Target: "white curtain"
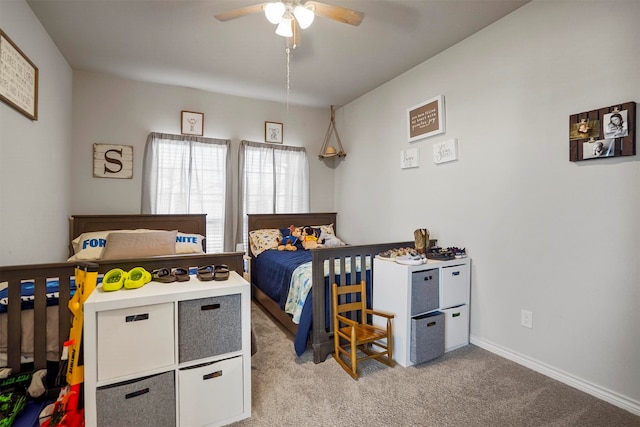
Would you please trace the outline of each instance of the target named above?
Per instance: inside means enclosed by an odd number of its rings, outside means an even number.
[[[233,226],[231,192],[230,141],[209,138],[157,133],[151,133],[148,137],[145,149],[142,190],[142,213],[172,214],[207,213],[207,233],[206,240],[207,252],[233,251]]]
[[[246,141],[242,141],[239,153],[239,192],[238,227],[236,240],[247,248],[247,214],[270,213],[307,213],[309,209],[309,166],[305,148]]]

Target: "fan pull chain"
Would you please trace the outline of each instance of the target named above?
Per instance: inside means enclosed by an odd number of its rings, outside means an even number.
[[[287,60],[286,89],[286,122],[288,126],[289,124],[289,115],[290,93],[290,48],[288,47],[286,48]]]

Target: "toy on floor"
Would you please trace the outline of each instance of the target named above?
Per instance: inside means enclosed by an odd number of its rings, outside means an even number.
[[[10,368],[4,368],[0,370],[0,427],[10,427],[19,417],[26,407],[29,399],[39,399],[46,391],[44,380],[47,372],[45,369],[37,371],[34,373],[29,372],[11,375],[12,371]]]

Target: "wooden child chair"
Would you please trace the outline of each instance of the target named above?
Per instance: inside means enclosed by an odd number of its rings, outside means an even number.
[[[360,284],[339,286],[334,282],[332,286],[332,305],[334,332],[334,358],[354,379],[358,379],[357,365],[359,361],[374,358],[387,365],[393,367],[394,363],[392,355],[393,342],[392,337],[392,324],[393,314],[383,312],[367,308],[366,287],[366,282],[362,280]],[[374,325],[372,321],[375,316],[386,318],[386,328]],[[364,356],[358,357],[358,349]],[[347,293],[351,295],[350,299],[346,297]],[[344,346],[340,343],[346,341]]]

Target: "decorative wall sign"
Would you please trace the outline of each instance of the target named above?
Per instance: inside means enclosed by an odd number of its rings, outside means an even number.
[[[276,143],[283,143],[283,124],[275,122],[265,122],[265,142]]]
[[[130,179],[133,175],[133,146],[123,145],[93,144],[93,176],[99,178],[109,178]]]
[[[204,114],[202,113],[187,111],[181,111],[181,133],[184,135],[192,135],[203,136],[203,128]]]
[[[433,149],[433,153],[434,163],[438,164],[452,161],[457,160],[458,156],[457,151],[457,139],[454,138],[449,140],[434,144]]]
[[[407,125],[409,142],[443,133],[445,132],[445,122],[444,97],[440,95],[435,97],[407,109],[408,119]]]
[[[402,169],[412,168],[419,167],[418,148],[412,148],[401,151],[401,156],[400,160]]]
[[[29,118],[33,120],[37,120],[38,94],[38,69],[30,60],[11,40],[0,28],[0,100],[1,100]]]
[[[636,154],[635,134],[636,102],[628,102],[599,109],[571,115],[569,123],[569,137],[570,161],[577,161],[588,160],[606,157],[631,156]]]

